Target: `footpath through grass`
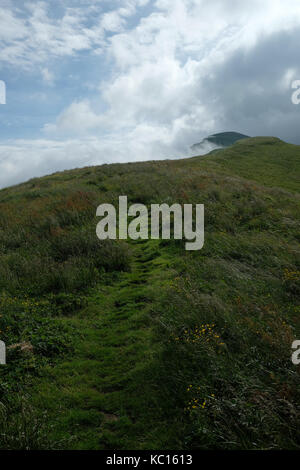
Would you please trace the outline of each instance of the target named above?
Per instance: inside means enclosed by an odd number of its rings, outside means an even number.
[[[155,367],[155,345],[148,310],[149,303],[154,295],[168,282],[167,270],[171,273],[169,268],[171,259],[167,249],[162,250],[156,242],[136,242],[133,246],[133,259],[131,272],[107,276],[107,282],[94,288],[88,299],[88,306],[74,316],[63,319],[75,328],[79,334],[73,355],[51,367],[46,366],[40,373],[41,377],[30,390],[31,404],[39,416],[45,412],[52,425],[50,440],[65,448],[78,449],[139,449],[160,448],[163,442],[170,444],[174,437],[163,417],[163,405],[157,402],[158,394],[153,394]]]

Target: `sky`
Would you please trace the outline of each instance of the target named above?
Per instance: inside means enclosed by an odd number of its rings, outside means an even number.
[[[184,157],[190,155],[190,146],[213,132],[235,131],[250,135],[272,135],[295,144],[300,144],[300,106],[292,103],[292,82],[300,79],[300,0],[110,0],[50,0],[46,1],[0,0],[0,80],[6,85],[6,104],[0,104],[0,188],[65,169],[109,163]]]

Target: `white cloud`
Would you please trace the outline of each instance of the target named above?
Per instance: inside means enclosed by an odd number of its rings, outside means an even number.
[[[0,57],[0,62],[30,69],[33,64],[39,63],[44,64],[51,58],[57,58],[74,55],[81,51],[87,51],[100,50],[105,44],[105,31],[116,32],[125,26],[128,18],[135,13],[140,2],[136,0],[128,0],[122,8],[106,13],[102,11],[102,2],[87,1],[83,7],[68,7],[64,9],[64,14],[57,18],[53,17],[50,2],[42,1],[28,1],[23,9],[12,2],[0,7],[0,44],[1,48]]]
[[[189,136],[192,130],[204,133],[207,130],[212,130],[217,118],[217,110],[213,109],[213,95],[210,103],[203,94],[202,81],[214,76],[214,67],[219,66],[242,47],[246,48],[260,40],[262,35],[269,35],[295,24],[295,11],[300,13],[300,6],[298,2],[290,0],[292,9],[283,8],[281,3],[276,0],[262,2],[253,0],[251,5],[231,0],[202,1],[186,0],[156,0],[156,10],[146,17],[133,29],[116,34],[110,40],[110,45],[107,52],[115,64],[115,76],[100,87],[100,94],[97,99],[105,102],[109,110],[100,116],[95,113],[88,102],[72,104],[59,116],[54,125],[48,124],[45,129],[55,130],[60,134],[65,131],[84,134],[90,130],[96,129],[100,132],[108,129],[112,131],[124,129],[128,132],[141,125],[152,126],[155,130],[158,125],[165,126],[171,131],[175,124],[189,122],[190,130],[184,125]],[[122,8],[103,16],[112,29],[119,29]],[[263,93],[260,84],[254,81],[250,86],[253,92],[259,95]],[[265,17],[272,18],[266,25]],[[196,115],[198,122],[192,122]]]
[[[170,158],[170,135],[168,129],[148,127],[144,125],[138,127],[126,135],[115,134],[100,138],[95,137],[65,140],[61,141],[44,139],[28,140],[18,140],[4,144],[0,144],[0,188],[25,181],[31,178],[71,168],[114,162],[128,162],[128,154],[132,155],[131,161],[140,161],[152,159]],[[178,151],[182,152],[180,145]]]
[[[59,115],[57,119],[55,124],[46,124],[44,127],[44,131],[49,134],[55,135],[69,134],[73,135],[84,134],[88,131],[97,128],[103,122],[103,118],[95,114],[93,110],[92,110],[88,101],[80,101],[78,102],[74,102]]]
[[[49,70],[47,67],[41,69],[41,74],[43,79],[45,83],[49,85],[53,85],[55,77],[54,78],[54,73],[50,71]]]
[[[50,82],[54,80],[45,61],[48,56],[65,57],[86,50],[105,53],[112,70],[109,80],[100,82],[93,99],[76,100],[61,111],[55,120],[44,125],[43,129],[48,139],[37,141],[19,141],[0,146],[0,157],[4,163],[0,167],[10,175],[10,181],[25,179],[28,172],[24,156],[32,162],[32,173],[41,174],[57,169],[103,162],[162,158],[187,154],[189,146],[209,133],[225,130],[256,131],[261,125],[267,131],[279,131],[284,115],[291,112],[285,108],[285,97],[290,81],[298,71],[297,56],[279,49],[276,35],[285,34],[285,45],[295,44],[292,36],[300,25],[300,0],[253,0],[249,2],[232,0],[156,0],[150,13],[138,21],[136,26],[128,29],[128,19],[133,18],[140,6],[150,5],[148,0],[117,1],[114,9],[103,14],[100,7],[104,2],[86,1],[84,8],[69,8],[61,18],[54,20],[49,13],[46,2],[29,3],[29,20],[21,19],[15,10],[4,12],[2,18],[7,22],[5,34],[0,30],[0,38],[10,38],[2,49],[0,60],[21,64],[39,61],[44,80]],[[245,126],[238,129],[217,127],[235,125]],[[99,58],[99,71],[103,63],[103,53]],[[290,125],[292,119],[290,114],[285,120]],[[276,104],[279,108],[278,113],[273,112]],[[286,107],[291,106],[288,96]]]
[[[118,11],[115,11],[104,14],[101,20],[101,26],[102,26],[104,30],[112,32],[117,32],[123,29],[124,21],[124,20]]]

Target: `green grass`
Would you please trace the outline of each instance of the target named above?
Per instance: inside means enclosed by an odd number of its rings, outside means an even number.
[[[241,140],[229,148],[217,151],[213,158],[209,156],[204,157],[205,162],[203,166],[218,171],[223,171],[227,175],[236,175],[256,182],[266,186],[283,188],[290,191],[299,192],[300,156],[300,147],[280,141],[279,139],[268,137],[258,137],[254,138],[246,139]]]
[[[160,446],[163,431],[160,413],[157,409],[156,397],[152,395],[153,391],[153,377],[151,377],[155,352],[147,310],[153,296],[153,290],[159,289],[162,282],[167,282],[167,278],[161,280],[160,269],[167,262],[162,255],[153,257],[153,261],[143,262],[154,251],[148,245],[144,251],[136,245],[137,259],[133,264],[131,272],[122,274],[105,285],[91,292],[87,308],[68,320],[80,334],[72,359],[67,358],[54,369],[50,366],[35,387],[35,407],[42,409],[46,401],[49,405],[49,411],[57,423],[53,439],[59,441],[67,438],[70,448],[81,449],[147,448],[149,446],[153,448]],[[155,414],[158,421],[153,428]],[[64,411],[60,417],[62,407]]]
[[[257,449],[299,448],[299,367],[291,363],[291,343],[300,337],[299,187],[300,148],[270,137],[242,140],[229,148],[204,156],[184,160],[106,165],[57,173],[0,191],[0,310],[0,336],[8,344],[29,343],[33,349],[24,353],[19,346],[8,350],[8,365],[1,368],[0,401],[0,448],[79,449]],[[118,204],[118,195],[128,195],[129,203],[205,203],[205,245],[200,252],[186,252],[181,241],[100,242],[96,237],[96,207],[103,202]]]

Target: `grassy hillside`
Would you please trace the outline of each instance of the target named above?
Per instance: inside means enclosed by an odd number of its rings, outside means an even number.
[[[243,139],[231,147],[205,156],[181,160],[105,165],[57,173],[0,191],[0,338],[8,345],[8,365],[0,367],[0,449],[32,449],[200,449],[204,448],[247,449],[299,448],[299,374],[300,368],[291,363],[291,343],[300,337],[299,177],[300,171],[300,148],[273,138]],[[205,245],[200,252],[186,252],[182,241],[99,241],[96,237],[96,207],[105,201],[118,205],[118,195],[128,195],[128,203],[205,203]]]

